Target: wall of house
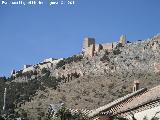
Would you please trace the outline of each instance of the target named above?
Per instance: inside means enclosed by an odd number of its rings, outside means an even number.
[[[156,107],[140,112],[139,112],[134,115],[137,120],[143,120],[144,116],[145,117],[149,120],[151,120],[151,118],[153,118],[158,111],[159,113],[155,116],[158,117],[160,120],[160,105],[157,107]]]
[[[135,118],[137,118],[137,120],[144,120],[142,119],[146,116],[148,120],[152,120],[150,119],[153,118],[157,112],[159,112],[160,112],[160,106],[157,107],[143,111],[135,114]],[[156,115],[156,117],[160,118],[160,113],[159,113]]]

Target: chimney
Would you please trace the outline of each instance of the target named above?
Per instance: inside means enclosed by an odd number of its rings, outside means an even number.
[[[133,88],[133,92],[134,92],[138,90],[139,90],[139,84],[140,84],[138,80],[135,80],[134,83]]]

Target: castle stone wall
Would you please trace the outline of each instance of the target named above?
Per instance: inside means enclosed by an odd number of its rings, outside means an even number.
[[[95,48],[95,44],[90,45],[89,47],[85,48],[85,51],[84,56],[93,57],[94,55]]]
[[[103,46],[100,44],[96,44],[95,47],[95,52],[101,52],[99,51],[103,49]]]
[[[88,37],[84,38],[83,48],[85,49],[86,48],[90,46],[91,45],[95,45],[95,39],[93,38],[86,38]]]
[[[35,70],[34,66],[29,66],[31,67],[28,67],[24,69],[23,69],[22,73],[24,73],[30,71],[35,71]]]
[[[107,42],[106,44],[102,44],[103,49],[108,50],[112,50],[113,48],[113,44],[111,43],[108,44]]]
[[[118,42],[111,43],[97,44],[96,43],[94,38],[85,38],[83,44],[82,52],[85,57],[93,57],[96,53],[100,52],[100,50],[104,49],[105,50],[109,50],[109,51],[115,48],[119,42],[120,43],[122,44],[120,45],[124,46],[126,43],[126,36],[124,35],[122,35],[119,40],[118,43],[116,43]]]

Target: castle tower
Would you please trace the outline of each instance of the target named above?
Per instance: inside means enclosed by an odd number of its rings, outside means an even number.
[[[82,51],[84,54],[84,56],[88,56],[92,57],[94,55],[95,47],[95,39],[93,38],[89,38],[87,37],[84,39]]]
[[[86,37],[85,39],[84,37],[83,47],[84,49],[88,47],[89,47],[89,46],[94,44],[95,46],[95,39],[94,38],[90,38]]]
[[[126,43],[126,35],[121,35],[120,38],[119,43],[123,44],[122,45],[123,47]]]
[[[134,92],[138,90],[139,90],[139,84],[140,84],[138,80],[135,80],[134,83],[133,88],[133,92]]]

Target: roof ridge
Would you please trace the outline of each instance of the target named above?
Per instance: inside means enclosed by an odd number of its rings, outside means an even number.
[[[127,95],[122,97],[118,99],[113,101],[113,102],[110,103],[100,107],[94,110],[92,110],[92,112],[88,114],[89,117],[93,117],[97,115],[98,113],[110,108],[116,105],[121,102],[125,101],[125,100],[130,98],[136,95],[146,91],[147,89],[148,88],[143,88],[141,89],[136,91],[132,93],[128,94]]]

